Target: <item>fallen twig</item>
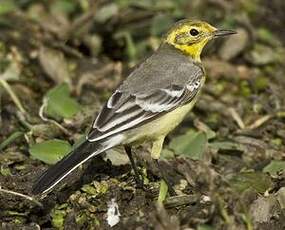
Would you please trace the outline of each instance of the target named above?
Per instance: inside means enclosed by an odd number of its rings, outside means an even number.
[[[231,218],[228,213],[225,207],[224,208],[225,204],[224,206],[224,200],[219,196],[217,196],[218,207],[220,214],[226,223],[228,225],[232,225],[232,221]]]
[[[20,123],[26,128],[29,130],[31,130],[33,126],[33,125],[29,123],[26,119],[25,115],[22,113],[18,111],[16,114],[17,118],[18,118]]]
[[[27,113],[26,111],[22,105],[20,101],[16,95],[13,91],[9,84],[5,80],[1,79],[0,78],[0,83],[2,86],[7,92],[11,97],[11,98],[21,113],[25,114]]]
[[[72,136],[72,134],[66,129],[64,127],[54,120],[48,118],[44,116],[44,109],[46,108],[48,101],[48,100],[46,97],[43,101],[43,103],[39,110],[39,116],[43,121],[52,123],[53,124],[59,128],[64,134],[68,136]]]
[[[0,144],[0,151],[10,144],[11,143],[18,138],[23,135],[23,132],[17,131],[13,133],[9,136],[9,137],[2,142]]]
[[[239,115],[234,108],[229,108],[228,110],[230,114],[236,122],[238,124],[239,128],[244,129],[245,127],[244,123]]]
[[[165,207],[168,208],[172,208],[184,205],[189,205],[189,204],[197,202],[198,198],[196,195],[181,195],[179,196],[175,196],[167,198],[164,202]]]
[[[250,129],[255,129],[259,127],[269,120],[274,116],[271,115],[266,115],[258,119],[252,124],[245,128],[252,130]]]
[[[1,185],[0,188],[0,192],[1,192],[5,193],[10,194],[21,197],[30,201],[34,203],[38,206],[43,207],[42,203],[41,203],[32,197],[16,192],[10,190],[2,189]]]

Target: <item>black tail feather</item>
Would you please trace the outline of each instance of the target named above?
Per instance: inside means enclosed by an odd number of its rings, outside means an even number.
[[[60,161],[51,167],[42,174],[37,180],[34,185],[32,189],[32,193],[35,194],[43,193],[47,192],[53,188],[57,184],[71,172],[80,165],[90,158],[100,153],[105,150],[99,142],[93,142],[85,141],[73,150],[66,156]]]

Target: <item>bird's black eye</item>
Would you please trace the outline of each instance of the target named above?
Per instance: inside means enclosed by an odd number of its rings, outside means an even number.
[[[195,29],[191,29],[190,32],[191,35],[193,36],[197,36],[199,33],[199,31]]]

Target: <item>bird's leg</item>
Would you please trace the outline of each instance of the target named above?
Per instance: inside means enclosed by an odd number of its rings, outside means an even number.
[[[158,159],[153,160],[156,162],[158,168],[162,178],[166,183],[168,187],[169,193],[171,196],[175,196],[177,195],[171,184],[166,175],[164,170],[160,165]]]
[[[161,177],[166,183],[168,187],[170,195],[175,196],[173,195],[177,195],[176,194],[164,171],[164,170],[160,165],[158,160],[160,156],[162,149],[164,141],[164,136],[161,137],[157,139],[157,140],[153,142],[152,150],[151,151],[151,155],[154,160],[155,161],[160,172]]]
[[[135,174],[135,179],[136,183],[139,188],[143,188],[143,181],[144,180],[140,179],[140,175],[137,167],[132,155],[132,151],[130,146],[124,146],[126,152],[128,156]]]

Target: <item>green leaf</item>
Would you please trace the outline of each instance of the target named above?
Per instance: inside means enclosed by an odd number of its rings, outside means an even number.
[[[230,185],[234,189],[238,192],[242,192],[250,188],[255,190],[255,191],[259,193],[263,193],[271,187],[272,187],[272,182],[270,178],[267,174],[260,172],[242,172],[232,177],[229,181]]]
[[[57,205],[51,212],[51,218],[52,226],[57,229],[64,229],[64,221],[67,214],[66,206],[64,203],[63,207]]]
[[[24,135],[24,133],[19,131],[15,131],[17,132],[12,133],[9,137],[2,142],[0,144],[0,151],[7,147],[8,145],[12,143],[18,138]]]
[[[254,83],[254,87],[258,90],[263,90],[267,88],[268,88],[270,82],[268,78],[269,77],[262,76],[260,76],[256,78]]]
[[[186,155],[186,156],[196,160],[202,159],[206,147],[208,142],[207,141],[207,137],[205,133],[203,132],[198,132],[191,130],[190,131],[183,135],[181,135],[173,139],[170,143],[170,148],[174,150],[175,154],[182,155]]]
[[[104,23],[111,18],[118,14],[119,10],[119,9],[118,5],[114,3],[109,3],[111,4],[106,4],[98,9],[95,15],[95,19],[97,22]]]
[[[49,116],[57,119],[60,118],[69,118],[73,117],[76,113],[80,111],[81,108],[79,104],[74,99],[70,97],[70,92],[67,84],[63,84],[59,85],[49,91],[46,96],[47,102],[46,112]]]
[[[94,195],[98,194],[98,193],[95,187],[91,184],[85,184],[81,189],[81,190],[90,195]]]
[[[56,227],[58,229],[63,229],[65,216],[66,216],[66,211],[62,210],[55,210],[54,212],[53,210],[52,217],[52,223],[53,227]]]
[[[174,152],[168,149],[164,148],[161,153],[161,158],[164,159],[173,159],[175,157]]]
[[[1,15],[14,11],[17,7],[17,6],[13,0],[2,0],[0,4],[0,15]]]
[[[209,225],[204,224],[200,224],[199,226],[198,224],[197,230],[214,230],[215,228]]]
[[[159,195],[158,198],[158,202],[161,203],[165,200],[168,192],[168,187],[165,181],[163,180],[161,180],[160,185]]]
[[[58,0],[54,2],[51,6],[52,10],[66,13],[68,14],[74,12],[76,9],[76,3],[69,0]]]
[[[30,154],[35,158],[44,162],[45,163],[50,164],[54,164],[64,157],[67,153],[69,153],[71,149],[71,145],[67,142],[62,140],[54,139],[55,140],[50,140],[35,144],[30,147]]]
[[[263,168],[263,172],[264,172],[267,173],[265,172],[271,173],[269,174],[273,176],[275,175],[280,171],[285,170],[285,161],[276,160],[272,160],[268,165]]]
[[[242,145],[238,143],[227,141],[220,141],[222,142],[215,141],[217,142],[213,142],[209,144],[209,147],[217,150],[226,150],[231,151],[235,150],[243,152],[244,150],[245,152],[245,147]]]
[[[99,196],[104,194],[108,191],[109,187],[107,182],[101,182],[99,183],[100,182],[93,184],[86,184],[80,189],[84,192],[88,194],[93,196],[94,197]]]
[[[8,176],[12,175],[10,168],[8,166],[6,167],[3,165],[1,165],[0,168],[0,174],[3,176]]]
[[[257,37],[263,42],[271,45],[275,47],[279,46],[280,45],[280,41],[279,40],[271,31],[264,27],[263,28],[259,28],[256,32],[257,33]]]

